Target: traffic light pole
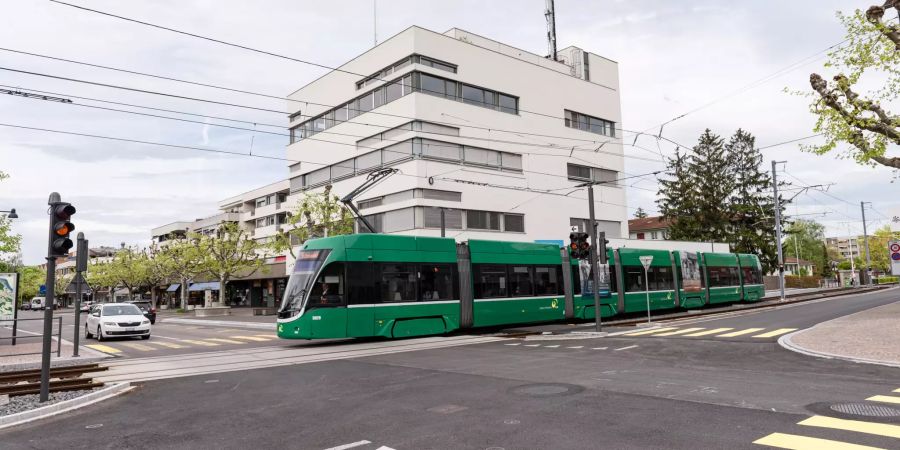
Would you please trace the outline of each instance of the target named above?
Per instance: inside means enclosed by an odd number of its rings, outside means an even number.
[[[592,285],[595,315],[595,330],[601,333],[601,310],[599,288],[599,263],[597,250],[598,246],[598,236],[595,215],[594,199],[593,184],[587,184],[589,207],[589,223],[591,244],[590,247],[590,258],[591,268],[594,280]]]
[[[49,387],[50,355],[52,344],[52,326],[55,290],[55,278],[56,258],[53,254],[52,248],[53,240],[51,239],[48,244],[46,287],[43,333],[40,387],[40,394],[39,398],[40,402],[46,402],[49,398]],[[61,201],[60,195],[54,191],[49,198],[48,204],[52,206]],[[55,216],[51,211],[49,222],[50,229],[53,229],[55,222]]]
[[[775,226],[778,263],[780,298],[781,301],[785,301],[784,272],[782,241],[781,218],[781,207],[780,200],[778,193],[777,171],[776,166],[779,162],[772,160],[772,176],[774,203]]]
[[[866,254],[866,281],[867,285],[871,285],[871,263],[867,230],[867,226],[865,212],[865,204],[871,202],[865,202],[861,201],[860,203],[861,209],[863,228],[865,248]]]
[[[81,309],[83,286],[83,275],[86,268],[86,263],[88,256],[88,242],[84,238],[84,234],[79,232],[77,236],[76,253],[76,270],[75,281],[76,295],[74,316],[73,339],[73,357],[79,357],[79,345],[80,331],[79,327],[80,321],[80,309]]]

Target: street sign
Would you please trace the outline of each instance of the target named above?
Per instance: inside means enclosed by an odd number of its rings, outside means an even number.
[[[643,266],[645,270],[648,270],[652,262],[653,258],[653,256],[640,256],[639,259]]]
[[[891,267],[891,274],[896,276],[900,274],[900,241],[894,240],[889,242],[889,247]]]
[[[77,285],[79,282],[82,283],[82,294],[91,294],[92,292],[91,288],[87,281],[83,277],[81,273],[77,272],[73,278],[65,289],[65,293],[70,294],[77,294]]]
[[[580,231],[580,227],[576,225],[574,226],[570,226],[570,232],[578,232]]]
[[[42,297],[43,296],[46,294],[46,286],[45,284],[41,284],[39,288],[39,293]]]

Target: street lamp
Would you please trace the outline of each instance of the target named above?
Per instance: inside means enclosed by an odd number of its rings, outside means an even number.
[[[16,212],[15,208],[10,209],[12,210],[0,210],[0,213],[8,213],[7,217],[11,219],[15,219],[19,217]]]

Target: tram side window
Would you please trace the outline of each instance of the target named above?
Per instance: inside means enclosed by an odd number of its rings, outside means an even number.
[[[572,271],[573,285],[573,295],[580,295],[582,286],[581,279],[580,270],[578,266],[572,266],[571,271]]]
[[[475,298],[489,298],[506,297],[508,292],[507,283],[507,275],[506,266],[502,265],[494,265],[480,264],[475,266]]]
[[[538,266],[534,268],[534,295],[561,295],[565,293],[561,281],[561,277],[559,276],[560,268],[556,266]]]
[[[456,298],[454,286],[454,275],[452,266],[447,264],[421,264],[419,274],[419,285],[421,292],[421,301],[451,300]]]
[[[338,306],[343,305],[344,293],[344,267],[342,263],[333,263],[326,266],[312,287],[309,297],[309,308],[319,307]]]
[[[761,274],[760,270],[754,267],[742,267],[743,275],[743,282],[745,285],[752,284],[762,284]]]
[[[674,290],[674,279],[671,267],[651,267],[648,274],[650,281],[650,290]]]
[[[416,290],[417,292],[416,279],[417,272],[414,264],[392,263],[381,264],[381,278],[380,288],[381,292],[380,299],[383,302],[415,302],[417,299]]]
[[[530,267],[526,266],[510,266],[509,274],[510,296],[522,297],[534,295],[530,271]]]
[[[642,292],[648,290],[643,286],[645,285],[644,272],[642,266],[623,266],[624,270],[624,276],[625,292]]]
[[[376,281],[374,275],[375,264],[371,262],[349,262],[348,265],[347,275],[348,293],[348,304],[371,304],[377,302],[377,292]]]
[[[709,275],[709,287],[724,287],[735,286],[740,285],[738,267],[710,266],[707,268]]]

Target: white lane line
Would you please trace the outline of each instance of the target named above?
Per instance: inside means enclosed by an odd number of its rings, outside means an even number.
[[[520,343],[508,343],[503,345],[512,346],[518,346],[522,344]]]
[[[539,344],[527,344],[523,346],[527,347],[538,347],[541,345]]]
[[[572,349],[580,349],[584,347],[585,346],[570,346],[565,348]]]
[[[380,446],[377,450],[395,450],[395,449],[385,446]]]
[[[607,347],[595,347],[597,348],[592,348],[592,350],[605,350],[609,348]]]
[[[620,348],[614,349],[614,351],[620,351],[635,348],[639,346],[637,345],[630,345],[632,346],[628,346]]]
[[[561,346],[559,345],[549,345],[545,346],[545,348],[557,348]]]
[[[367,440],[366,440],[362,440],[356,442],[333,447],[324,450],[344,450],[365,445],[369,444],[372,442]]]

